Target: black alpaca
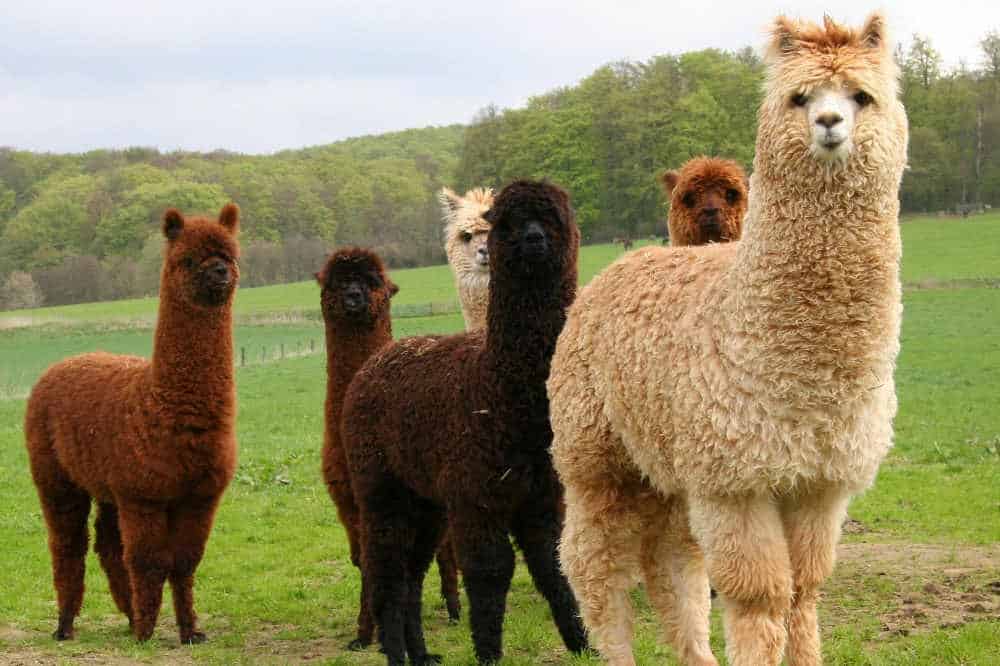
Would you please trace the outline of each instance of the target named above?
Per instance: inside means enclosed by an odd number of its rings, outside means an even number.
[[[493,226],[488,239],[491,275],[487,331],[432,338],[409,338],[384,348],[363,366],[345,395],[342,434],[357,500],[361,509],[364,572],[371,589],[371,603],[389,665],[403,665],[408,652],[412,664],[435,663],[439,658],[426,652],[420,616],[423,579],[448,522],[470,604],[470,620],[476,655],[480,663],[492,663],[502,656],[502,622],[515,560],[510,537],[520,546],[536,586],[550,605],[557,626],[568,649],[577,653],[588,647],[575,600],[557,562],[557,543],[562,527],[562,489],[552,468],[549,452],[552,437],[545,384],[555,344],[576,291],[579,234],[565,191],[547,183],[516,181],[501,191],[487,217]]]

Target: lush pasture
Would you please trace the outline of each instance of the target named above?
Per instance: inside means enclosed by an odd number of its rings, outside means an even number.
[[[833,665],[1000,664],[1000,338],[1000,289],[953,282],[975,278],[1000,280],[1000,216],[966,221],[912,221],[904,224],[904,279],[915,286],[906,292],[902,350],[897,376],[900,399],[896,445],[874,488],[853,503],[839,565],[822,603],[825,661]],[[127,635],[125,621],[115,612],[96,558],[88,559],[87,593],[75,641],[57,645],[51,638],[55,614],[44,528],[28,472],[22,432],[23,398],[0,400],[0,662],[72,661],[154,662],[383,664],[375,649],[358,654],[342,651],[354,629],[359,578],[348,560],[347,544],[318,474],[324,377],[323,354],[260,363],[253,350],[315,338],[320,349],[323,333],[317,321],[238,326],[236,346],[246,346],[254,364],[238,370],[240,467],[223,503],[197,582],[197,605],[211,642],[195,647],[178,646],[168,594],[155,641],[140,646]],[[150,331],[101,327],[101,318],[149,314],[133,301],[58,309],[45,315],[90,322],[81,326],[45,326],[0,331],[0,386],[25,387],[45,364],[68,354],[95,348],[146,354],[150,347]],[[505,628],[506,664],[572,663],[597,664],[597,659],[569,659],[523,566],[519,566],[509,601]],[[462,626],[449,626],[432,569],[425,595],[425,625],[431,650],[445,653],[446,663],[473,663],[465,611]],[[239,298],[243,314],[315,307],[316,288],[305,284],[241,291]],[[395,273],[409,303],[455,299],[448,272],[441,267]],[[640,664],[675,663],[670,650],[657,646],[654,616],[637,591],[637,657]],[[457,330],[461,316],[396,320],[397,334]],[[580,272],[584,281],[621,251],[617,247],[585,248]],[[721,629],[715,613],[713,645],[722,656]]]

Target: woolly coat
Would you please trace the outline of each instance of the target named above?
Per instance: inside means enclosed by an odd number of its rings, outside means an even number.
[[[869,486],[891,443],[896,401],[893,379],[901,316],[899,270],[898,187],[906,161],[907,123],[897,92],[891,53],[858,50],[838,63],[821,54],[811,59],[780,60],[770,71],[769,94],[762,103],[749,211],[741,243],[687,248],[644,248],[615,262],[581,291],[559,340],[548,384],[555,435],[552,454],[561,477],[598,485],[607,474],[649,481],[665,497],[679,492],[724,496],[789,492],[811,482],[828,482],[856,492]],[[880,100],[854,130],[858,149],[842,168],[821,166],[802,149],[809,129],[790,119],[786,100],[796,87],[827,80],[833,68],[835,80],[861,81]],[[577,430],[609,428],[611,436],[577,437]],[[601,451],[580,451],[580,440],[603,447]],[[594,458],[608,460],[607,470],[593,467]]]

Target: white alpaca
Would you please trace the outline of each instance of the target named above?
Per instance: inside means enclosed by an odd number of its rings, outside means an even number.
[[[870,486],[891,443],[896,401],[893,376],[901,316],[898,187],[906,159],[907,123],[897,90],[897,71],[880,14],[855,31],[825,20],[823,27],[778,18],[768,54],[766,93],[761,108],[749,210],[741,242],[701,247],[645,248],[622,257],[581,291],[559,339],[548,382],[555,468],[565,486],[566,520],[559,553],[595,647],[615,666],[631,666],[631,608],[627,593],[639,575],[683,664],[716,665],[708,643],[708,579],[724,602],[727,651],[731,666],[792,665],[821,664],[816,604],[821,583],[832,571],[840,527],[850,497]]]
[[[489,272],[489,261],[486,240],[491,225],[482,216],[493,204],[493,190],[489,188],[470,189],[463,198],[446,187],[439,192],[445,224],[445,247],[448,260],[454,274],[462,308],[466,331],[485,329],[488,298]]]

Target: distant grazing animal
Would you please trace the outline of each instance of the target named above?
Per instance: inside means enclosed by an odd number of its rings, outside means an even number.
[[[672,246],[700,245],[738,240],[741,236],[743,220],[747,207],[748,181],[743,169],[736,161],[710,157],[699,157],[688,161],[678,170],[666,171],[660,178],[664,190],[671,202],[668,222],[670,242]]]
[[[551,354],[576,290],[579,235],[566,192],[551,184],[516,180],[499,194],[485,219],[493,225],[488,237],[491,278],[487,330],[450,336],[405,338],[373,356],[357,374],[345,399],[342,428],[355,494],[361,508],[364,570],[372,591],[372,608],[380,628],[380,637],[389,665],[426,664],[438,659],[426,651],[420,618],[422,581],[447,521],[468,596],[475,654],[481,663],[494,663],[502,654],[502,623],[515,561],[510,536],[518,543],[536,585],[548,602],[566,646],[575,653],[585,649],[586,641],[577,606],[556,559],[556,545],[561,527],[561,489],[548,457],[551,435],[545,386]]]
[[[459,196],[447,187],[438,192],[445,223],[445,247],[448,260],[454,274],[462,308],[466,331],[478,330],[486,327],[486,313],[488,301],[489,267],[487,240],[490,224],[483,216],[493,203],[494,194],[492,188],[478,188],[470,190],[463,196]]]
[[[907,119],[898,97],[897,70],[882,16],[876,13],[858,30],[825,19],[824,26],[777,18],[767,54],[767,86],[760,112],[749,212],[741,242],[694,247],[640,249],[610,266],[581,291],[559,340],[548,385],[554,434],[552,458],[565,487],[566,517],[559,553],[593,641],[611,665],[632,666],[630,589],[640,572],[650,599],[683,665],[716,665],[708,643],[709,579],[723,602],[728,662],[732,666],[807,665],[822,663],[816,606],[820,586],[833,570],[836,546],[849,499],[869,486],[892,443],[896,399],[893,376],[901,321],[899,187],[907,152]]]
[[[137,640],[150,639],[158,616],[164,581],[170,580],[181,643],[200,643],[206,636],[198,629],[193,604],[193,579],[213,523],[214,513],[236,467],[235,399],[231,306],[239,275],[237,234],[240,212],[234,203],[222,208],[218,220],[199,217],[184,218],[176,209],[167,210],[162,221],[166,242],[160,284],[160,302],[152,360],[97,352],[73,357],[51,366],[34,387],[26,407],[25,430],[30,466],[48,528],[59,617],[54,637],[60,641],[74,637],[73,623],[82,605],[90,501],[98,502],[95,549],[107,576],[115,604],[127,617]]]

